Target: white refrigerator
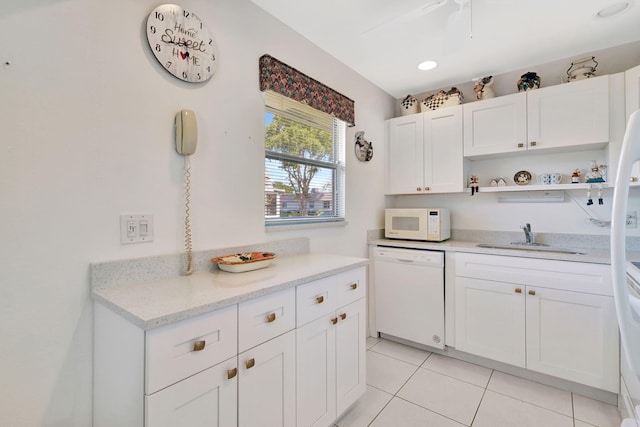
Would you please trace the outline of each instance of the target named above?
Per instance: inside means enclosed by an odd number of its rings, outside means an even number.
[[[621,338],[621,371],[622,375],[621,388],[621,398],[627,417],[622,422],[621,427],[640,427],[640,263],[627,261],[625,243],[626,217],[630,178],[633,165],[640,160],[640,109],[630,115],[623,142],[617,175],[613,201],[611,243],[611,263],[613,279],[615,305]]]

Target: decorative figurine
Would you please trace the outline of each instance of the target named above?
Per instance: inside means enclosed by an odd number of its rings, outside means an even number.
[[[526,91],[540,88],[541,80],[537,73],[533,72],[527,72],[521,76],[517,83],[517,87],[519,92],[526,92]]]
[[[355,142],[355,154],[358,160],[365,162],[371,160],[373,155],[373,150],[372,143],[364,139],[364,131],[360,131],[355,134],[356,141]]]
[[[587,180],[585,181],[588,183],[601,183],[606,181],[606,165],[597,165],[596,161],[592,161],[591,167],[591,171],[586,175]]]
[[[468,185],[471,190],[471,194],[472,196],[479,191],[479,180],[477,176],[475,175],[471,175],[469,179],[469,185]]]
[[[498,187],[498,183],[496,179],[492,179],[490,183],[490,187]]]
[[[476,98],[479,100],[494,98],[495,94],[491,86],[493,85],[493,76],[489,76],[479,79],[474,79],[474,89],[473,89],[476,94]]]
[[[506,180],[502,177],[500,177],[497,182],[497,186],[500,187],[505,187],[507,185]]]
[[[572,174],[571,177],[571,183],[580,183],[581,170],[579,169],[575,169]]]

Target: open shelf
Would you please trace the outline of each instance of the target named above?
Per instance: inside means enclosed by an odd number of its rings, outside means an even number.
[[[565,184],[553,184],[541,185],[537,184],[533,185],[524,185],[522,186],[512,185],[501,187],[479,187],[479,192],[491,193],[496,192],[510,192],[533,191],[545,191],[568,190],[573,190],[588,189],[590,185],[594,186],[602,185],[602,188],[609,188],[608,183],[595,183],[591,184],[587,183]],[[471,192],[468,188],[464,191]]]

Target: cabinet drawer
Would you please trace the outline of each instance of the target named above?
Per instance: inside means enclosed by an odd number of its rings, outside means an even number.
[[[238,311],[238,338],[239,352],[242,352],[261,343],[273,338],[295,328],[295,289],[292,288],[239,304]]]
[[[307,284],[298,286],[296,290],[296,303],[297,323],[298,327],[311,321],[334,311],[337,306],[336,275],[314,281]]]
[[[366,268],[362,267],[341,273],[336,276],[337,296],[336,306],[340,307],[355,301],[366,296]]]
[[[546,260],[541,259],[479,254],[459,253],[456,256],[456,276],[482,279],[495,281],[515,283],[530,286],[535,286],[603,295],[612,295],[610,265],[585,263],[568,261]]]
[[[151,330],[146,333],[146,394],[151,394],[158,390],[174,383],[232,357],[237,353],[237,306],[233,305],[216,311]]]

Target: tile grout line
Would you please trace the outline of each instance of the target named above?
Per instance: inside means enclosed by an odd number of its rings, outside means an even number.
[[[475,421],[481,405],[488,389],[489,384],[493,375],[495,371],[496,370],[492,369],[489,378],[485,387],[484,388],[482,395],[475,412],[469,427],[472,427]]]

